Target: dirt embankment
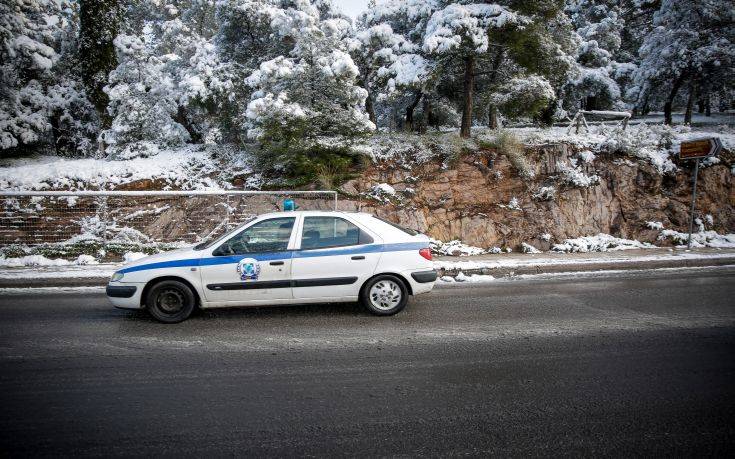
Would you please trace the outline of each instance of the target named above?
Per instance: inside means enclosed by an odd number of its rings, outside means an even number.
[[[387,161],[376,164],[366,170],[361,177],[341,186],[349,198],[340,204],[347,209],[360,209],[393,219],[442,240],[460,239],[465,243],[482,247],[517,247],[524,241],[542,250],[563,239],[600,233],[654,242],[660,231],[649,228],[646,222],[661,222],[664,228],[686,231],[691,193],[691,164],[684,164],[676,175],[661,175],[650,163],[616,155],[599,155],[593,159],[580,157],[580,152],[565,143],[526,149],[525,156],[533,178],[522,178],[506,156],[491,150],[482,150],[464,155],[448,168],[439,161],[410,165]],[[726,154],[722,163],[700,169],[697,202],[697,216],[712,215],[712,223],[706,222],[707,228],[723,233],[735,232],[735,196],[732,173]],[[381,183],[389,184],[396,193],[375,192],[373,187]],[[592,179],[589,186],[576,185],[568,176],[581,174],[581,181]],[[578,164],[577,172],[569,173],[572,164]]]

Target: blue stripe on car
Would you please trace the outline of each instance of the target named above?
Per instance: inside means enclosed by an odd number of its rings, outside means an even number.
[[[242,258],[253,258],[259,261],[267,261],[297,258],[305,258],[361,254],[367,253],[390,252],[416,250],[429,247],[427,243],[423,242],[409,243],[383,244],[372,244],[363,246],[340,248],[332,248],[263,253],[246,254],[242,255],[172,260],[146,264],[120,269],[119,273],[128,273],[146,270],[179,267],[185,267],[208,266],[238,263]]]

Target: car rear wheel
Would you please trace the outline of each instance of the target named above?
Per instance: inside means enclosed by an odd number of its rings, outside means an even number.
[[[405,308],[408,300],[408,292],[404,282],[396,276],[388,275],[380,275],[370,280],[363,288],[361,294],[361,302],[371,313],[384,316],[396,314]]]
[[[146,301],[147,308],[150,314],[157,320],[164,323],[178,323],[188,318],[192,313],[195,307],[196,299],[190,287],[181,282],[173,280],[160,281],[152,287],[147,294]]]

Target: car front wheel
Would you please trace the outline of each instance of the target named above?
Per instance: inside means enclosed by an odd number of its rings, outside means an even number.
[[[380,275],[370,280],[363,288],[361,294],[361,302],[371,313],[384,316],[396,314],[405,308],[408,300],[408,292],[404,282],[396,276],[388,275]]]
[[[146,298],[146,303],[149,313],[158,321],[169,324],[182,322],[188,318],[192,313],[195,307],[196,299],[191,289],[185,284],[181,282],[173,280],[167,280],[156,283],[149,291]]]

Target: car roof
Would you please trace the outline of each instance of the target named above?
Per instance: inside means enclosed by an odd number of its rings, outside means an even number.
[[[258,215],[257,219],[284,216],[295,216],[299,215],[310,216],[333,215],[344,215],[359,216],[357,215],[371,216],[371,214],[363,212],[346,211],[324,210],[298,210],[294,211],[288,211],[272,212]]]

